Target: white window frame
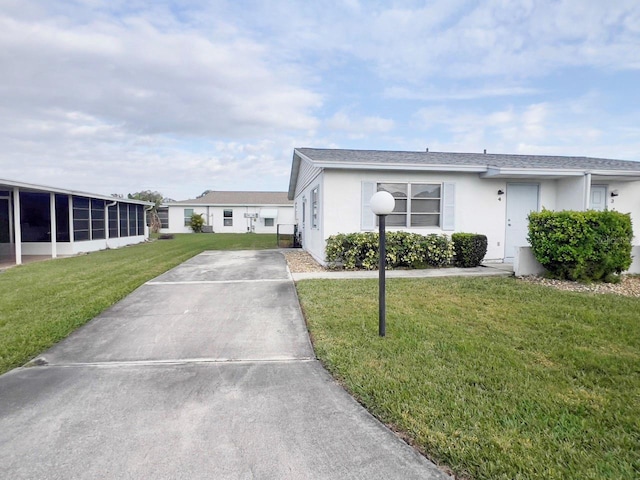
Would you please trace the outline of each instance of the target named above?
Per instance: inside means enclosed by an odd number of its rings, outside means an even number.
[[[194,209],[192,208],[185,208],[184,211],[184,226],[191,226],[191,217],[194,213]],[[189,214],[186,212],[190,212]]]
[[[233,210],[231,209],[224,209],[223,212],[223,226],[226,227],[233,227]]]
[[[311,228],[315,229],[319,229],[319,186],[315,186],[311,191]]]
[[[380,186],[386,184],[393,184],[406,185],[407,191],[407,195],[406,200],[407,204],[406,211],[397,212],[397,215],[404,215],[405,219],[404,225],[391,225],[387,219],[387,226],[391,227],[406,228],[418,228],[443,229],[443,204],[444,184],[435,182],[405,182],[389,181],[387,182],[376,182],[376,191],[380,191]],[[414,212],[412,208],[413,193],[412,189],[413,185],[427,185],[440,187],[440,196],[426,198],[423,200],[436,200],[440,203],[438,212]],[[429,215],[437,215],[438,221],[436,225],[412,225],[412,215],[428,216]],[[395,215],[396,210],[393,210]],[[377,217],[376,224],[377,226]]]
[[[264,223],[265,227],[273,227],[275,224],[275,219],[273,218],[264,218]],[[269,221],[269,225],[268,223]]]

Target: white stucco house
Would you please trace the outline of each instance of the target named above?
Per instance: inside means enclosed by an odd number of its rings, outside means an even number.
[[[292,230],[295,223],[293,201],[289,200],[286,192],[225,191],[212,191],[199,198],[169,203],[161,206],[158,212],[162,224],[161,233],[191,233],[190,218],[193,213],[202,214],[205,220],[205,231],[220,233],[277,233],[278,225],[288,233]]]
[[[543,209],[556,210],[612,209],[631,214],[635,232],[634,245],[640,245],[640,162],[582,157],[431,152],[411,152],[297,148],[293,154],[288,196],[294,202],[296,223],[300,232],[302,247],[320,262],[324,262],[326,238],[334,234],[376,230],[377,221],[369,206],[369,199],[378,190],[388,190],[396,199],[396,209],[387,219],[387,228],[424,234],[464,232],[485,234],[489,240],[486,261],[513,262],[518,247],[527,245],[528,224],[527,214]]]
[[[0,179],[0,264],[21,264],[24,256],[48,256],[52,258],[118,247],[142,242],[148,239],[148,229],[145,223],[145,209],[150,208],[153,203],[129,199],[122,199],[101,195]]]

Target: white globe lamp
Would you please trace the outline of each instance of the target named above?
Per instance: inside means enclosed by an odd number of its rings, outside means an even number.
[[[370,201],[370,205],[373,213],[379,216],[382,215],[387,215],[393,212],[395,205],[395,199],[389,192],[385,191],[379,191],[372,196]]]
[[[386,252],[385,221],[386,215],[390,214],[395,209],[395,199],[389,192],[383,191],[379,191],[372,196],[370,200],[370,206],[373,212],[378,216],[379,230],[379,336],[384,337],[386,334],[386,280],[385,276],[386,262]]]

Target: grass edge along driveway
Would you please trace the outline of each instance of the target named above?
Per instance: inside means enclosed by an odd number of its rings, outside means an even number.
[[[173,240],[161,240],[110,250],[18,266],[0,273],[0,374],[25,363],[59,341],[146,282],[205,250],[232,250],[276,248],[276,236],[269,234],[177,234]]]
[[[378,418],[399,431],[437,463],[448,466],[461,478],[484,479],[568,479],[640,478],[640,299],[610,295],[596,295],[561,291],[508,278],[439,278],[435,279],[390,279],[387,285],[387,338],[377,336],[377,282],[373,280],[311,280],[298,282],[297,289],[318,357],[337,379]]]

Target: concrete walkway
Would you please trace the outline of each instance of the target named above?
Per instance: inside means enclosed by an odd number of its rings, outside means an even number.
[[[449,478],[373,418],[328,375],[314,357],[291,277],[282,254],[276,251],[205,252],[149,282],[31,363],[37,366],[16,369],[0,377],[0,478],[25,479],[129,478],[180,479],[440,479]]]
[[[512,264],[487,264],[481,266],[470,268],[439,268],[407,270],[390,270],[386,271],[386,278],[428,278],[433,277],[470,276],[513,276],[514,273]],[[352,279],[379,278],[378,270],[366,271],[359,270],[353,271],[342,271],[344,270],[332,271],[298,273],[292,273],[292,278],[296,281],[311,279]]]

